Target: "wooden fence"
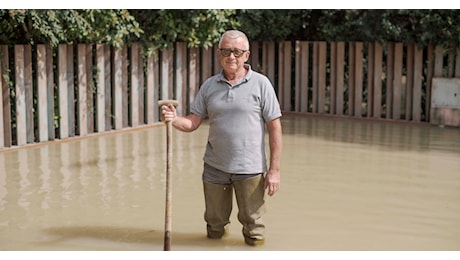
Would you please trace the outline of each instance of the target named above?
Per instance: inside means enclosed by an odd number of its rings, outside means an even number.
[[[159,122],[158,99],[177,99],[180,103],[179,114],[188,113],[189,106],[204,79],[220,71],[220,66],[215,55],[215,48],[187,48],[186,43],[177,43],[173,49],[161,50],[148,57],[144,56],[142,48],[137,44],[118,49],[102,44],[92,45],[86,44],[60,45],[56,48],[46,45],[28,45],[0,46],[0,117],[0,149],[33,143],[154,124]],[[292,112],[422,122],[429,122],[431,83],[433,77],[460,77],[460,52],[445,52],[441,47],[429,46],[420,49],[416,45],[390,42],[385,44],[356,42],[327,42],[288,41],[284,42],[251,42],[251,56],[249,62],[255,70],[267,75],[274,84],[283,112]]]

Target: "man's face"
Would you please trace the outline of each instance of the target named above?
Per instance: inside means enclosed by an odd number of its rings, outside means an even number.
[[[234,73],[240,70],[248,59],[250,54],[247,48],[247,44],[243,38],[233,38],[225,37],[222,41],[220,47],[217,52],[221,65],[226,72],[230,73]]]

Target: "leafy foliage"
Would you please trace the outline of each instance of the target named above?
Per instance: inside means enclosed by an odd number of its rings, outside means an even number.
[[[152,44],[154,48],[166,48],[178,41],[186,42],[189,47],[208,47],[218,42],[220,36],[226,29],[240,29],[246,32],[250,40],[267,41],[302,40],[319,41],[373,41],[377,42],[394,41],[413,43],[424,45],[431,43],[453,48],[460,46],[460,10],[398,9],[353,9],[347,10],[289,9],[178,9],[146,10],[142,9],[128,10],[97,9],[83,10],[10,10],[0,9],[0,44],[37,43],[48,43],[54,46],[60,43],[106,43],[118,47],[136,41]]]
[[[45,43],[54,46],[60,43],[107,43],[119,47],[128,42],[139,37],[143,32],[138,23],[130,13],[126,10],[105,10],[0,10],[0,15],[1,19],[0,26],[1,35],[0,36],[0,43],[15,44],[34,44]]]
[[[324,10],[253,10],[238,10],[236,17],[241,24],[240,28],[247,31],[249,38],[265,41],[296,40],[323,41],[359,41],[380,42],[393,41],[419,44],[424,45],[431,43],[448,47],[460,47],[460,10],[429,10],[425,9],[419,10],[382,9]]]
[[[171,47],[171,44],[178,41],[186,42],[189,47],[209,47],[218,41],[221,34],[228,28],[234,27],[237,24],[232,16],[235,12],[234,10],[206,10],[202,9],[196,10],[186,10],[175,9],[171,10],[129,10],[139,22],[144,30],[145,34],[142,39],[147,42],[153,43],[155,48],[166,48]]]

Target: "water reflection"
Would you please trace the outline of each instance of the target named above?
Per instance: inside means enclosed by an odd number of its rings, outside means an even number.
[[[338,120],[337,118],[325,117],[319,117],[311,118],[307,116],[286,116],[283,121],[283,126],[284,134],[305,135],[323,139],[324,140],[358,144],[362,144],[392,149],[404,150],[408,149],[413,150],[434,150],[460,152],[460,130],[457,128],[441,128],[433,125],[410,123],[395,123],[383,121],[372,121],[355,119],[345,120]]]
[[[207,124],[192,134],[174,131],[172,167],[173,187],[173,221],[172,250],[460,250],[460,204],[460,132],[458,128],[442,128],[426,125],[286,115],[283,119],[284,144],[281,191],[274,197],[268,198],[267,229],[267,243],[261,248],[252,248],[245,246],[241,236],[241,228],[233,211],[230,236],[223,240],[211,241],[205,238],[203,215],[204,206],[201,181],[202,157],[206,142]],[[166,147],[165,127],[161,126],[51,143],[24,149],[0,151],[0,250],[163,250]]]

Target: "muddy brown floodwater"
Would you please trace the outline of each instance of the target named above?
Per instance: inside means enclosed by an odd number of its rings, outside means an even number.
[[[287,115],[282,118],[284,143],[282,162],[281,190],[273,197],[267,197],[266,244],[255,248],[244,245],[241,233],[241,226],[236,217],[236,207],[232,214],[229,236],[221,240],[209,240],[205,237],[204,206],[201,180],[202,158],[205,147],[208,127],[206,123],[193,133],[173,131],[172,188],[172,227],[171,250],[182,251],[258,251],[299,250],[303,251],[330,250],[460,250],[460,129],[418,124]],[[35,250],[39,251],[80,250],[122,250],[133,251],[141,250],[162,251],[165,219],[165,178],[166,128],[162,125],[102,135],[58,141],[19,149],[0,150],[0,250]]]

